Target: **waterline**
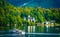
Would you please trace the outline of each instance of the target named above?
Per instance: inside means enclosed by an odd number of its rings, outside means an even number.
[[[60,35],[60,33],[25,33],[28,34],[39,35]]]
[[[26,33],[23,35],[32,35],[30,34],[35,35],[60,35],[60,33]],[[15,36],[20,35],[21,36],[23,34],[18,33],[20,34],[0,34],[0,36]]]

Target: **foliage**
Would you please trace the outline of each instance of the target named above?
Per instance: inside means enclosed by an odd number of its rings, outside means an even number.
[[[17,26],[20,26],[21,25],[25,23],[23,22],[27,22],[29,25],[34,24],[36,23],[30,22],[29,24],[28,19],[28,15],[30,15],[30,16],[35,18],[37,22],[42,22],[54,20],[58,23],[60,23],[60,8],[47,8],[35,7],[37,8],[29,7],[21,7],[23,8],[19,7],[16,7],[7,2],[5,1],[7,0],[0,0],[0,23],[3,27],[4,26],[8,24],[10,24],[12,27],[12,23],[13,25],[17,24]],[[26,20],[24,20],[24,17],[26,17]]]

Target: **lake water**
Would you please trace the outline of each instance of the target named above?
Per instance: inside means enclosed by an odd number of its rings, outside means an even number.
[[[27,26],[29,27],[24,27],[25,33],[26,34],[22,34],[18,32],[13,32],[15,33],[12,32],[7,31],[9,30],[5,31],[1,31],[0,29],[0,37],[60,37],[60,27],[45,27],[35,26],[37,27],[33,26]]]

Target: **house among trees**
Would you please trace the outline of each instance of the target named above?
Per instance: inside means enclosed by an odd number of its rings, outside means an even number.
[[[45,24],[50,24],[50,22],[48,21],[46,21]]]
[[[36,21],[34,17],[32,17],[29,15],[28,14],[28,19],[25,17],[24,16],[24,20],[28,20],[29,23],[30,22],[35,22]]]
[[[47,21],[43,24],[46,26],[54,26],[54,22],[56,21],[52,20],[51,21]]]
[[[32,21],[31,20],[31,18],[29,14],[28,16],[28,22]]]
[[[35,18],[30,16],[29,14],[28,16],[28,22],[35,22]]]
[[[24,17],[24,20],[26,20],[26,17]]]

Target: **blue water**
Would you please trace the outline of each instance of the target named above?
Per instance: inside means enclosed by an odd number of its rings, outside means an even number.
[[[4,34],[2,35],[1,33],[0,37],[60,37],[60,34],[56,34],[48,33],[49,34],[44,33],[42,34],[27,34],[23,35],[19,34]]]
[[[48,28],[48,32],[47,32],[47,28],[45,26],[43,32],[39,31],[40,28],[39,27],[36,27],[37,29],[35,32],[31,32],[29,33],[29,32],[25,32],[25,34],[22,34],[18,32],[13,32],[11,31],[10,33],[8,29],[7,31],[2,31],[0,30],[0,37],[60,37],[60,27],[50,27],[50,28]],[[38,29],[39,28],[39,29]]]

